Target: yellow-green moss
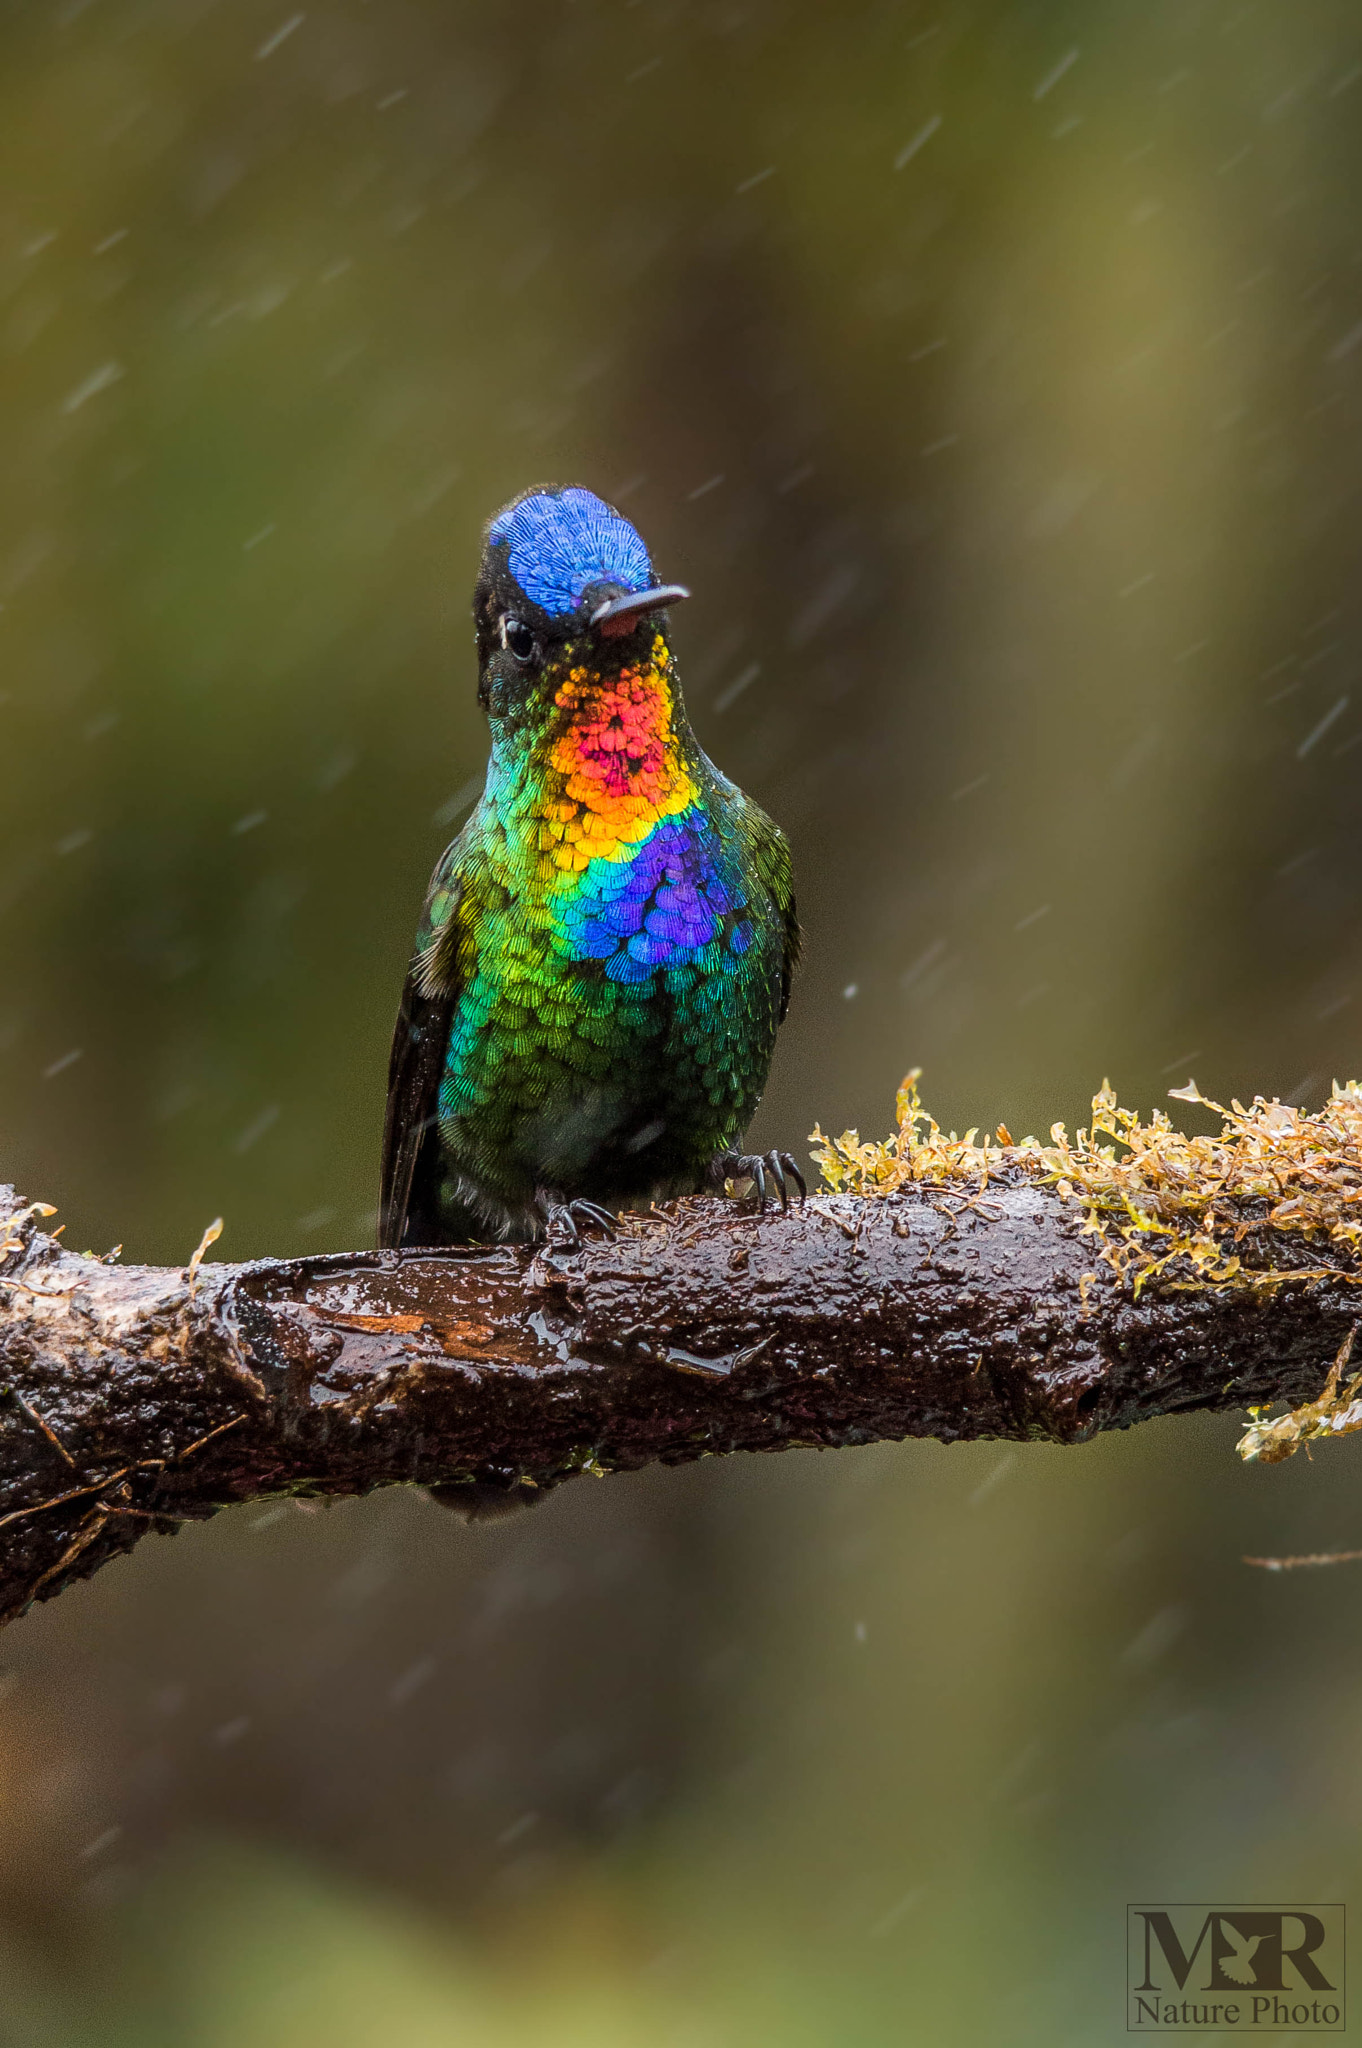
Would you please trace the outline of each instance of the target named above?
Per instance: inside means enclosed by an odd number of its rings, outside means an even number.
[[[920,1103],[916,1069],[903,1082],[897,1098],[898,1132],[887,1140],[863,1142],[853,1130],[833,1140],[814,1129],[814,1155],[830,1188],[874,1197],[917,1183],[983,1194],[991,1181],[1026,1176],[1080,1207],[1099,1256],[1138,1294],[1152,1279],[1174,1289],[1245,1288],[1260,1291],[1323,1278],[1362,1285],[1362,1086],[1336,1083],[1325,1107],[1313,1113],[1261,1098],[1226,1109],[1202,1096],[1193,1083],[1170,1094],[1213,1110],[1223,1122],[1216,1136],[1187,1136],[1160,1110],[1147,1121],[1120,1106],[1108,1082],[1093,1099],[1092,1123],[1070,1138],[1064,1125],[1054,1124],[1049,1145],[1028,1137],[1016,1143],[1003,1125],[994,1139],[944,1134]],[[1280,1242],[1268,1248],[1267,1232],[1288,1234],[1299,1256],[1282,1262]]]

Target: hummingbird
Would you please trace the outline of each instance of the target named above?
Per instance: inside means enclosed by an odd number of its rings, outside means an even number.
[[[581,1227],[612,1230],[619,1210],[749,1179],[764,1210],[771,1180],[784,1208],[805,1180],[789,1152],[745,1153],[741,1140],[764,1086],[800,947],[788,845],[777,825],[703,754],[687,717],[670,639],[668,611],[690,591],[656,579],[645,543],[629,520],[587,488],[553,486],[523,492],[488,522],[474,598],[479,700],[490,725],[490,755],[481,800],[433,870],[392,1038],[378,1231],[384,1247],[547,1237],[577,1244]]]

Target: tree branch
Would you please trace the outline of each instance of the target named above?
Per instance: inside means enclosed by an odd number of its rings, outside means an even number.
[[[792,1213],[756,1217],[719,1198],[695,1198],[572,1253],[522,1247],[350,1255],[181,1270],[125,1266],[69,1253],[0,1189],[0,1620],[9,1619],[157,1531],[264,1494],[356,1494],[405,1480],[476,1512],[533,1498],[567,1478],[737,1451],[849,1445],[902,1437],[1043,1439],[1070,1444],[1153,1416],[1315,1396],[1357,1313],[1358,1292],[1341,1275],[1263,1287],[1135,1291],[1103,1261],[1074,1203],[1014,1171],[983,1195],[914,1185],[880,1196],[820,1194]],[[1300,1242],[1264,1228],[1256,1241],[1259,1274],[1299,1266]]]

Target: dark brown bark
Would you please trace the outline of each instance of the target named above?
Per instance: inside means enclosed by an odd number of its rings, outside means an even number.
[[[695,1199],[571,1253],[523,1247],[347,1255],[184,1270],[126,1267],[68,1253],[0,1190],[0,1619],[8,1619],[156,1531],[263,1494],[355,1494],[395,1482],[418,1482],[475,1511],[537,1494],[571,1476],[737,1451],[856,1444],[908,1436],[1036,1438],[1070,1444],[1156,1415],[1315,1396],[1357,1309],[1346,1284],[1129,1295],[1079,1232],[1076,1209],[1032,1183],[1015,1179],[972,1204],[934,1189],[875,1199],[818,1195],[802,1210],[756,1218],[723,1199]]]

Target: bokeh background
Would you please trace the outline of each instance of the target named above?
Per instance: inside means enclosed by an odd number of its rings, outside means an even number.
[[[62,1208],[69,1241],[179,1263],[219,1212],[229,1258],[371,1242],[387,1034],[426,874],[477,790],[483,759],[467,606],[482,519],[527,482],[580,479],[620,502],[694,597],[674,625],[701,741],[790,831],[808,957],[759,1123],[764,1143],[887,1122],[909,1064],[945,1124],[1077,1122],[1104,1073],[1145,1110],[1177,1083],[1311,1104],[1362,1066],[1362,601],[1362,34],[1352,0],[494,0],[3,0],[0,36],[0,1172]],[[330,1509],[260,1504],[143,1548],[12,1628],[0,1644],[0,2041],[26,2048],[369,2048],[369,2044],[1084,2044],[1122,2039],[1126,1900],[1362,1899],[1358,1567],[1268,1578],[1240,1558],[1362,1542],[1352,1446],[1271,1473],[1240,1469],[1231,1418],[1160,1424],[1080,1450],[922,1444],[716,1463],[569,1488],[519,1522],[471,1532],[409,1489]]]

